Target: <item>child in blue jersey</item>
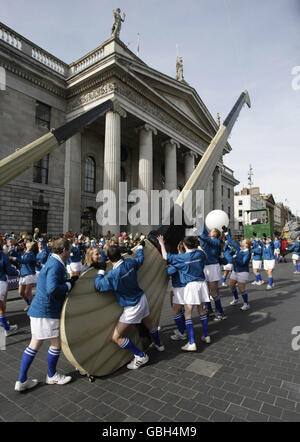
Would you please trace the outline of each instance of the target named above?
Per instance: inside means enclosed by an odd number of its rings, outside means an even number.
[[[185,340],[187,337],[185,329],[184,304],[184,289],[187,283],[181,281],[180,274],[177,269],[177,268],[169,264],[166,269],[168,275],[171,276],[172,285],[171,290],[171,301],[173,318],[175,323],[177,327],[174,331],[173,335],[169,336],[173,340]],[[185,253],[185,249],[182,240],[178,245],[177,249],[180,254]]]
[[[260,271],[262,267],[262,258],[263,250],[261,245],[257,239],[256,238],[256,232],[253,232],[253,236],[255,237],[252,242],[252,266],[253,272],[255,276],[255,281],[252,282],[252,285],[256,285],[260,286],[260,285],[264,284],[265,281],[263,281],[261,276]]]
[[[14,257],[9,258],[14,262],[21,264],[20,270],[19,291],[19,295],[23,298],[27,305],[24,310],[24,312],[28,310],[31,303],[33,297],[32,293],[32,289],[36,282],[36,264],[37,244],[34,242],[26,242],[26,251],[22,256]]]
[[[81,254],[78,238],[74,237],[72,241],[72,244],[70,256],[67,263],[67,270],[70,276],[71,277],[75,276],[79,276],[82,269]]]
[[[200,243],[201,247],[207,256],[206,264],[204,269],[205,277],[209,291],[210,296],[212,297],[215,303],[215,306],[218,312],[214,317],[214,321],[219,321],[223,320],[227,318],[222,307],[221,300],[219,294],[219,285],[221,282],[221,269],[220,265],[221,245],[221,239],[220,241],[221,232],[217,229],[213,229],[209,232],[204,224],[204,229],[202,233],[199,232]],[[206,303],[206,307],[209,315],[213,315],[213,311],[210,300]]]
[[[268,290],[270,290],[274,288],[273,275],[273,270],[275,267],[274,243],[271,239],[272,238],[267,238],[266,234],[264,234],[264,241],[259,241],[259,242],[263,249],[264,269],[267,273],[269,282],[266,288]]]
[[[8,288],[7,276],[17,276],[19,273],[15,267],[11,265],[9,258],[3,251],[3,242],[0,237],[0,323],[4,330],[5,335],[9,336],[16,332],[18,328],[16,324],[14,325],[10,325],[7,320],[6,315],[6,303]]]
[[[208,325],[207,316],[205,310],[205,303],[209,301],[209,294],[207,285],[205,279],[204,268],[206,261],[206,253],[198,248],[199,243],[197,237],[190,236],[184,238],[183,242],[186,252],[181,254],[173,254],[167,253],[163,237],[161,235],[157,238],[161,247],[162,256],[169,264],[177,269],[180,275],[180,279],[185,285],[183,297],[185,313],[185,323],[189,340],[181,349],[184,351],[196,351],[197,349],[194,337],[194,329],[192,319],[192,311],[195,304],[197,306],[204,332],[204,336],[200,339],[208,344],[212,341],[211,340],[208,331]]]
[[[235,254],[233,256],[233,271],[230,277],[229,286],[235,299],[229,304],[234,305],[238,303],[238,293],[236,285],[243,299],[244,303],[240,310],[245,311],[250,308],[248,301],[248,293],[246,290],[246,284],[248,280],[249,276],[249,264],[251,257],[250,244],[250,240],[246,239],[242,240],[240,244],[234,241],[231,237],[225,226],[223,226],[224,233],[229,243],[233,246],[235,250]]]
[[[227,263],[223,265],[223,271],[224,271],[222,279],[222,287],[228,287],[226,283],[227,278],[230,272],[232,272],[233,268],[233,260],[231,252],[233,250],[228,241],[225,241],[224,247],[223,250],[224,257],[227,262]]]
[[[275,260],[277,264],[279,261],[281,250],[281,242],[278,236],[275,236],[274,241],[274,250]]]
[[[164,351],[164,347],[161,343],[157,327],[154,327],[150,314],[147,298],[145,294],[138,284],[137,279],[137,272],[143,263],[144,257],[143,250],[144,242],[141,242],[136,251],[136,258],[131,258],[123,259],[121,255],[119,247],[115,246],[108,247],[107,255],[114,267],[105,275],[106,263],[104,262],[100,263],[100,269],[95,280],[95,291],[102,292],[113,291],[119,303],[123,308],[123,312],[113,332],[112,341],[121,348],[133,353],[134,358],[127,366],[128,369],[137,369],[148,362],[149,356],[139,349],[126,335],[126,333],[131,325],[143,323],[154,340],[154,347],[159,351]]]
[[[300,237],[299,235],[293,245],[285,249],[289,252],[293,252],[292,258],[295,269],[294,274],[300,275]]]

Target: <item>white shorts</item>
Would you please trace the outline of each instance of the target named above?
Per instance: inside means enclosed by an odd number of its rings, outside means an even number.
[[[194,281],[187,284],[184,289],[184,304],[196,305],[200,305],[201,303],[208,302],[210,301],[208,288],[207,285],[206,281]]]
[[[273,260],[264,260],[264,270],[273,270],[275,267],[275,259],[271,259]]]
[[[149,316],[149,308],[147,298],[145,294],[143,294],[139,302],[134,306],[130,306],[124,307],[123,313],[119,319],[119,322],[133,324],[141,323],[144,318],[148,316]]]
[[[184,291],[185,287],[175,287],[177,288],[172,288],[174,294],[172,302],[175,304],[184,305]]]
[[[227,263],[229,264],[223,265],[223,270],[232,271],[233,269],[233,264],[231,263]]]
[[[20,277],[19,284],[19,285],[23,285],[36,284],[36,280],[37,280],[36,274],[32,275],[28,275],[24,277]]]
[[[8,282],[6,281],[0,281],[0,301],[4,301],[8,286]]]
[[[73,262],[67,265],[67,270],[69,274],[72,273],[76,272],[80,272],[81,271],[83,266],[81,262]]]
[[[232,271],[230,278],[231,279],[241,283],[246,283],[248,281],[249,277],[249,272],[238,272]]]
[[[274,251],[274,254],[277,256],[281,255],[280,254],[280,248],[276,248]]]
[[[220,264],[209,264],[211,265],[206,265],[204,268],[204,272],[206,280],[206,281],[211,282],[220,281],[221,279],[221,269]]]
[[[60,319],[46,318],[42,318],[30,317],[31,333],[34,334],[37,339],[46,339],[55,338],[59,336],[60,328]]]
[[[260,270],[262,267],[262,260],[252,260],[252,268],[255,269]]]
[[[299,260],[300,258],[300,256],[296,254],[293,254],[292,256],[292,260]]]

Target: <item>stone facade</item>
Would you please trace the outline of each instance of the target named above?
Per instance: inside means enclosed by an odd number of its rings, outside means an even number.
[[[109,99],[114,99],[114,109],[87,126],[50,154],[47,168],[48,182],[36,182],[36,168],[33,164],[23,173],[0,189],[0,231],[32,231],[41,216],[48,232],[54,234],[69,230],[97,234],[104,232],[111,226],[103,228],[96,223],[96,213],[98,209],[97,193],[104,188],[115,189],[117,195],[119,180],[127,182],[128,192],[139,188],[149,192],[153,189],[182,188],[218,129],[217,124],[194,89],[185,82],[181,82],[152,69],[128,49],[118,38],[112,37],[78,61],[68,65],[0,23],[0,66],[6,70],[6,90],[0,90],[0,160],[48,132],[50,128],[55,128]],[[233,203],[234,187],[238,182],[229,168],[220,161],[205,192],[205,214],[215,208],[224,209],[233,218]],[[36,117],[39,104],[48,106],[50,118],[47,124]],[[138,228],[126,224],[110,229],[117,233],[119,228],[148,231],[152,226]],[[224,155],[232,149],[227,142]]]

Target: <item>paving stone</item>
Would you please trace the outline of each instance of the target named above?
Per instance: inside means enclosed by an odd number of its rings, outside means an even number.
[[[238,405],[240,405],[244,398],[244,396],[235,393],[229,392],[228,391],[224,397],[224,401],[225,400],[231,403]]]
[[[198,359],[189,364],[186,368],[186,370],[200,375],[209,377],[213,377],[216,372],[222,367],[222,365],[207,361],[199,359]]]
[[[234,418],[231,414],[225,413],[221,411],[217,410],[215,411],[214,411],[210,417],[210,420],[214,422],[231,422]]]
[[[286,410],[296,411],[295,410],[296,406],[296,402],[292,401],[288,399],[278,397],[275,402],[274,405],[282,408]]]
[[[246,408],[248,408],[250,409],[258,412],[260,409],[263,403],[264,402],[255,399],[249,398],[248,397],[244,399],[241,405]]]
[[[276,407],[272,405],[264,403],[260,411],[261,411],[261,413],[280,418],[283,410],[281,409],[283,408]]]

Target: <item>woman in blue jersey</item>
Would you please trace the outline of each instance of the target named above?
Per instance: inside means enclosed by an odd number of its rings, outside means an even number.
[[[252,282],[252,285],[260,285],[264,284],[264,280],[263,282],[260,272],[260,271],[262,267],[262,258],[263,250],[261,245],[258,240],[254,239],[252,242],[252,267],[255,278],[255,281]],[[256,237],[256,233],[254,231],[253,236]]]
[[[234,299],[230,304],[233,305],[237,304],[239,299],[236,285],[243,299],[244,303],[240,310],[245,311],[250,308],[248,301],[248,294],[246,290],[246,284],[248,280],[249,276],[249,263],[251,258],[251,254],[250,247],[251,243],[249,239],[242,240],[240,244],[233,240],[230,235],[225,226],[223,226],[224,233],[228,242],[233,246],[235,250],[233,257],[233,271],[230,277],[229,286],[231,288]]]
[[[286,251],[293,252],[292,258],[295,269],[294,274],[300,274],[300,237],[299,235],[293,245],[285,249],[288,250]]]
[[[264,241],[259,241],[259,243],[263,249],[264,269],[267,273],[269,282],[266,288],[268,290],[270,290],[274,288],[273,277],[273,271],[275,267],[275,266],[274,243],[271,238],[267,238],[266,234],[264,234]]]
[[[67,265],[67,270],[70,276],[71,277],[75,276],[79,276],[82,269],[81,255],[78,238],[74,237],[72,240],[72,243],[70,257],[68,260]]]
[[[178,270],[181,280],[185,285],[183,297],[185,313],[185,321],[186,329],[188,334],[189,340],[181,349],[184,351],[196,351],[197,349],[194,337],[194,329],[192,319],[192,311],[194,306],[197,305],[198,310],[203,328],[204,336],[200,339],[209,344],[211,341],[208,331],[208,323],[205,308],[205,303],[209,301],[209,294],[207,284],[205,280],[204,268],[207,257],[205,251],[197,249],[199,244],[197,237],[189,236],[184,238],[183,242],[186,252],[182,254],[173,254],[167,253],[163,238],[161,235],[157,237],[161,248],[162,256],[167,262]]]
[[[7,276],[17,276],[19,273],[15,267],[11,265],[8,257],[3,251],[3,242],[0,237],[0,323],[4,330],[5,335],[8,336],[16,332],[19,326],[9,324],[6,318],[6,303],[8,288]]]
[[[227,263],[223,265],[223,271],[224,271],[222,279],[222,287],[228,287],[226,283],[227,278],[230,272],[232,272],[233,268],[233,260],[231,252],[233,250],[228,241],[225,241],[224,247],[223,250],[224,257],[227,262]]]
[[[44,239],[43,238],[39,238],[39,240],[37,242],[38,248],[38,252],[36,256],[36,265],[35,269],[36,271],[36,276],[37,278],[41,270],[45,264],[51,251],[47,246]]]
[[[281,250],[281,242],[279,237],[277,236],[275,236],[274,241],[274,250],[275,260],[277,264],[279,261]]]

